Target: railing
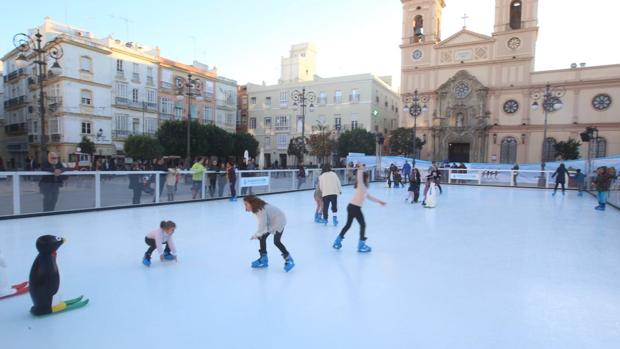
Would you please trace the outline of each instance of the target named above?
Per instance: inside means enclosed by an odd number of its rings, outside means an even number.
[[[169,82],[161,81],[160,82],[160,87],[163,89],[172,90],[173,88],[173,84]]]
[[[198,181],[194,184],[192,171],[181,171],[172,185],[167,185],[166,181],[167,173],[152,171],[69,171],[62,174],[64,181],[59,190],[58,200],[53,207],[47,207],[47,212],[62,212],[67,213],[85,210],[128,207],[161,203],[186,202],[197,200],[230,198],[230,184],[225,171],[208,171],[200,175]],[[51,176],[49,172],[0,172],[0,217],[4,218],[46,213],[43,206],[46,187],[39,186],[42,177]],[[260,194],[312,189],[316,186],[320,173],[320,169],[306,169],[306,177],[298,177],[298,170],[277,170],[237,171],[235,185],[236,195]],[[334,169],[343,185],[353,184],[354,178],[352,169]]]
[[[18,96],[20,97],[15,97],[10,99],[6,101],[4,101],[4,109],[16,107],[26,103],[26,97],[24,96]]]
[[[129,103],[129,99],[125,97],[115,97],[114,100],[114,104],[118,105],[127,106]]]

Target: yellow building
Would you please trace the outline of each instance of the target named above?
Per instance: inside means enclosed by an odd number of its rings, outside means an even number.
[[[441,31],[442,9],[447,5],[445,0],[401,0],[403,7],[403,31],[401,49],[401,93],[405,100],[417,89],[428,108],[428,113],[416,108],[418,137],[428,141],[420,153],[423,159],[475,162],[528,163],[554,160],[553,144],[571,138],[577,139],[587,126],[596,126],[599,131],[598,145],[593,141],[580,147],[580,156],[606,156],[620,154],[620,65],[587,67],[583,64],[574,64],[566,69],[535,72],[534,65],[538,26],[538,0],[496,0],[494,32],[490,36],[470,31],[466,28],[442,40]],[[413,127],[413,117],[408,113],[402,112],[400,126]],[[548,141],[543,144],[545,129]]]

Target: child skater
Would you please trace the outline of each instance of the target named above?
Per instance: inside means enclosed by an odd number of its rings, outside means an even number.
[[[433,179],[431,179],[429,185],[424,201],[424,207],[429,208],[433,208],[436,206],[437,202],[437,197],[438,187],[436,183]]]
[[[147,266],[151,266],[151,255],[156,248],[160,256],[160,261],[169,260],[167,261],[177,260],[177,254],[175,245],[172,236],[176,228],[176,224],[172,221],[161,221],[160,228],[149,232],[145,237],[145,242],[149,247],[144,256],[143,260],[143,264]],[[164,244],[167,246],[163,249]]]
[[[260,247],[259,252],[261,257],[251,264],[252,268],[264,268],[268,266],[268,261],[266,245],[267,238],[270,234],[274,234],[274,243],[281,252],[285,261],[284,266],[284,271],[289,272],[295,265],[294,261],[285,247],[281,242],[281,238],[286,224],[286,218],[283,212],[278,208],[267,203],[254,195],[248,195],[243,198],[245,208],[247,212],[252,212],[256,217],[258,224],[257,232],[249,239],[254,240],[259,240]]]
[[[364,170],[364,165],[358,164],[357,169],[355,188],[354,194],[347,208],[347,222],[333,244],[333,249],[340,249],[342,246],[342,241],[346,233],[352,225],[353,219],[357,220],[360,226],[360,239],[358,243],[358,252],[366,253],[371,251],[371,247],[365,244],[366,239],[365,234],[365,230],[366,226],[363,214],[361,209],[365,199],[366,198],[383,206],[385,206],[386,203],[374,197],[367,193],[367,190],[369,178],[368,174]]]
[[[322,223],[323,221],[322,217],[323,213],[323,200],[321,191],[318,185],[316,186],[314,193],[314,199],[316,204],[315,215],[315,222],[318,223]]]
[[[404,200],[413,203],[417,203],[419,199],[421,180],[420,173],[416,167],[411,172],[409,179],[408,197]]]

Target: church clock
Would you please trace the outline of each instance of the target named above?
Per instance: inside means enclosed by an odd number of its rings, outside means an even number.
[[[597,94],[592,100],[592,104],[593,108],[599,111],[607,110],[610,106],[612,101],[610,96],[607,94]]]
[[[503,106],[504,113],[505,112],[509,114],[512,114],[517,112],[519,108],[519,105],[517,101],[512,99],[507,101],[506,101]]]
[[[423,55],[422,51],[418,49],[417,49],[412,52],[412,59],[416,61],[421,59]]]
[[[507,43],[508,48],[515,50],[519,48],[521,44],[521,40],[517,37],[513,37],[509,39]]]

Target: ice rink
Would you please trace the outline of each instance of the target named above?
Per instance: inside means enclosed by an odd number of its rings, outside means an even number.
[[[258,257],[258,242],[249,240],[257,225],[253,215],[244,211],[242,202],[213,201],[0,221],[0,246],[8,265],[9,278],[14,284],[26,280],[36,254],[35,239],[42,234],[60,235],[68,240],[57,253],[61,277],[60,294],[66,299],[84,294],[91,302],[82,309],[40,318],[30,315],[31,299],[26,295],[0,301],[0,347],[4,349],[65,348],[337,348],[562,348],[619,348],[620,340],[620,212],[610,207],[606,212],[595,211],[596,200],[591,196],[578,197],[575,191],[553,197],[550,190],[446,186],[435,209],[404,203],[405,189],[387,189],[376,183],[369,192],[389,202],[385,208],[368,201],[364,206],[370,255],[357,253],[358,226],[355,222],[339,252],[330,247],[346,218],[346,207],[354,189],[347,187],[339,199],[340,227],[318,225],[313,222],[314,203],[311,191],[263,196],[265,200],[285,210],[289,222],[282,238],[297,264],[289,274],[282,271],[283,261],[269,237],[268,244],[270,267],[262,270],[251,270],[250,263]],[[175,239],[179,252],[179,263],[154,261],[150,269],[141,265],[145,233],[157,227],[162,218],[177,222]]]

